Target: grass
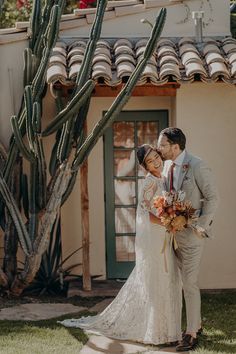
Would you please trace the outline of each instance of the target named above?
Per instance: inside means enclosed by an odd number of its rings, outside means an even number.
[[[88,338],[80,329],[65,328],[57,323],[58,318],[54,319],[35,322],[23,321],[0,321],[0,353],[3,354],[62,354],[78,354]],[[202,307],[204,334],[201,336],[199,348],[193,352],[196,354],[221,354],[236,353],[236,292],[227,292],[220,294],[202,294]],[[60,317],[60,320],[71,317],[71,315]],[[77,317],[89,314],[84,312],[77,315]]]
[[[66,328],[56,322],[56,321],[72,317],[71,316],[65,316],[55,319],[34,322],[26,321],[0,321],[0,353],[3,354],[54,354],[78,354],[85,343],[87,342],[88,338],[80,329],[72,328]],[[88,312],[83,312],[83,315],[88,315]],[[73,318],[80,317],[73,314]]]
[[[204,333],[200,341],[200,345],[198,349],[193,352],[199,354],[217,354],[236,353],[236,292],[226,292],[221,294],[202,294],[202,305],[203,323]]]

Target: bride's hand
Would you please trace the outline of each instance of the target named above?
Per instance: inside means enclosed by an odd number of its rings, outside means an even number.
[[[149,213],[150,222],[156,224],[162,225],[161,219],[155,216],[151,213]]]

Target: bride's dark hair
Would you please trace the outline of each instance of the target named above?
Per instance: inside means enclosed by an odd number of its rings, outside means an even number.
[[[156,151],[160,156],[162,158],[160,151],[158,151],[158,149],[148,144],[143,144],[137,148],[137,157],[139,164],[145,168],[146,170],[146,167],[145,160],[151,151]]]

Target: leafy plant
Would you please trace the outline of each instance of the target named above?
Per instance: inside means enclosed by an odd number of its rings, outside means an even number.
[[[25,21],[29,21],[33,6],[33,0],[27,0],[27,1],[24,6],[24,1],[22,2],[22,6],[17,5],[17,1],[15,0],[9,0],[5,1],[1,0],[0,3],[0,28],[5,28],[14,27],[16,22]],[[74,9],[78,7],[78,1],[76,0],[67,0],[66,3],[63,13],[68,14],[68,13],[72,13]],[[44,1],[42,3],[44,6]]]
[[[49,244],[47,251],[43,254],[41,264],[39,269],[33,281],[28,288],[26,288],[25,292],[40,295],[47,294],[51,295],[58,294],[67,290],[67,285],[68,281],[74,278],[78,278],[78,274],[72,274],[72,271],[77,267],[81,265],[81,263],[77,263],[69,266],[66,266],[67,261],[75,254],[83,248],[81,247],[70,253],[67,257],[62,260],[61,232],[61,225],[60,218],[58,218],[54,224],[51,232],[51,236]]]

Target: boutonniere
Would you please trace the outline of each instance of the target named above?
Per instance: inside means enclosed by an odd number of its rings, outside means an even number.
[[[186,172],[188,170],[189,166],[189,164],[183,164],[182,166],[183,172]]]

